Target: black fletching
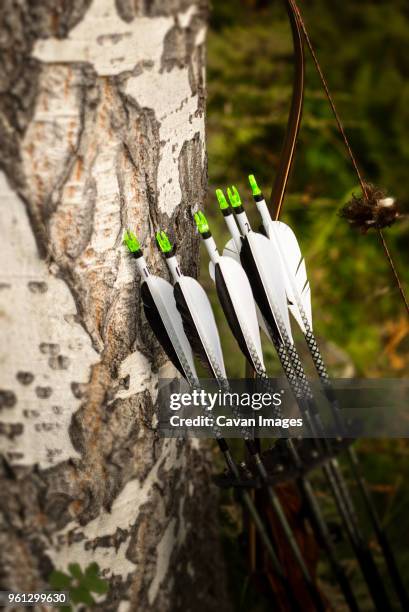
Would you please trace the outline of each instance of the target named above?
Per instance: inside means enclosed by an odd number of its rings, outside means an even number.
[[[247,237],[244,237],[240,254],[241,264],[247,275],[253,292],[254,298],[261,312],[269,327],[269,331],[274,339],[281,341],[281,337],[272,311],[269,303],[268,298],[249,244]]]
[[[194,354],[208,371],[209,370],[212,375],[216,377],[216,373],[215,373],[197,329],[196,325],[193,319],[189,308],[184,297],[183,292],[178,282],[174,286],[174,295],[177,307],[182,319],[184,330],[191,346]]]
[[[145,315],[155,336],[170,360],[184,378],[186,378],[186,374],[175,350],[161,317],[147,283],[144,282],[141,287],[141,294]]]
[[[245,339],[237,316],[233,305],[219,264],[215,264],[215,279],[217,294],[227,321],[232,332],[241,350],[252,367],[254,367],[253,361],[249,352],[246,340]]]

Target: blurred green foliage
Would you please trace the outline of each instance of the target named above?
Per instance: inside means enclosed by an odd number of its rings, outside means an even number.
[[[306,259],[312,290],[314,325],[333,375],[407,377],[409,361],[409,325],[402,302],[376,232],[363,235],[338,216],[339,209],[359,186],[310,56],[306,48],[306,84],[302,126],[282,217],[296,231]],[[406,288],[409,280],[408,170],[409,166],[409,7],[405,0],[356,2],[312,0],[301,4],[305,21],[364,177],[398,199],[402,217],[392,228],[385,230],[386,239]],[[293,54],[291,31],[283,2],[243,1],[214,2],[208,41],[208,118],[209,193],[206,212],[213,235],[220,247],[229,239],[213,190],[236,183],[254,227],[258,224],[246,175],[254,173],[265,194],[269,196],[279,158],[292,94]],[[402,544],[402,529],[409,535],[409,491],[402,485],[409,476],[406,441],[362,441],[360,445],[368,479],[372,486],[382,521],[389,533],[405,575],[409,578],[409,553]],[[236,609],[257,610],[269,609],[246,579],[242,560],[238,560],[237,526],[231,496],[222,493],[223,536],[231,574],[232,598]],[[218,306],[214,311],[220,327],[229,375],[239,377],[244,374],[244,362]],[[347,545],[340,547],[351,574],[356,592],[361,593],[365,608],[365,588]],[[207,271],[208,259],[203,250],[201,279],[216,305],[217,299]],[[319,476],[315,476],[328,518],[335,513],[325,487]],[[264,345],[266,361],[271,375],[279,371],[272,347]],[[369,541],[378,559],[382,560],[370,528],[365,525]],[[331,580],[325,561],[320,568],[320,578]]]
[[[78,563],[70,563],[68,566],[68,573],[56,569],[49,575],[49,585],[56,590],[67,592],[69,596],[70,604],[58,607],[65,612],[72,612],[73,608],[71,602],[76,610],[78,605],[85,604],[87,610],[96,609],[98,605],[93,594],[101,596],[107,593],[109,589],[109,583],[100,577],[100,569],[97,563],[90,563],[83,571]]]
[[[282,217],[296,231],[306,258],[312,288],[315,328],[318,335],[342,348],[352,362],[358,375],[404,375],[408,370],[409,329],[402,302],[376,232],[362,235],[337,216],[339,209],[359,186],[313,64],[306,49],[306,86],[302,126]],[[235,2],[229,1],[214,3],[208,42],[208,145],[210,189],[207,208],[212,230],[221,244],[229,238],[218,210],[213,189],[234,183],[239,187],[254,224],[258,224],[246,176],[253,171],[265,192],[269,196],[284,136],[292,92],[293,52],[290,28],[283,2]],[[327,2],[315,0],[304,5],[304,17],[349,137],[366,180],[383,187],[398,199],[402,214],[408,209],[407,176],[409,161],[409,54],[405,52],[409,45],[409,8],[406,2]],[[407,284],[409,277],[409,222],[404,213],[401,220],[385,233],[400,274]],[[229,362],[231,376],[242,374],[242,361]],[[226,339],[229,349],[235,345]]]

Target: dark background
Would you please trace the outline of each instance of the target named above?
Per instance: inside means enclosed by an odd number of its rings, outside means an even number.
[[[312,291],[314,327],[333,376],[387,377],[395,378],[409,375],[409,322],[376,232],[360,233],[339,216],[340,207],[360,188],[314,67],[306,48],[306,81],[303,119],[292,173],[281,218],[294,228],[305,255]],[[399,202],[401,217],[385,234],[400,275],[406,285],[409,279],[408,221],[409,119],[409,4],[402,0],[369,2],[315,0],[299,3],[304,19],[365,179],[383,188]],[[213,191],[234,183],[238,187],[250,218],[256,220],[246,176],[253,172],[265,193],[269,195],[282,146],[292,92],[293,64],[292,39],[284,2],[226,1],[214,2],[208,44],[208,116],[207,121],[210,188],[206,212],[219,248],[229,239]],[[405,575],[409,581],[409,490],[406,484],[409,474],[408,444],[403,440],[361,440],[359,448],[384,526],[387,528]],[[266,610],[269,603],[248,584],[237,538],[240,529],[240,517],[236,515],[228,495],[222,497],[223,532],[230,569],[232,594],[237,609]],[[244,374],[244,362],[217,306],[216,314],[221,331],[229,376],[238,378]],[[354,560],[341,542],[341,549],[357,590],[366,598]],[[203,250],[201,279],[216,305],[217,301],[207,270],[207,257]],[[272,348],[265,346],[265,358],[271,375],[279,371]],[[323,487],[322,499],[329,517],[334,510]],[[330,581],[324,560],[320,565],[321,579]],[[377,555],[376,544],[368,530],[369,541]]]

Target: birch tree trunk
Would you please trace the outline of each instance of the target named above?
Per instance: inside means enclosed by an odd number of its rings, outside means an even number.
[[[0,338],[0,405],[1,483],[0,524],[1,588],[29,591],[45,587],[52,568],[63,570],[73,561],[84,567],[95,560],[111,587],[99,610],[208,610],[223,607],[224,591],[215,515],[216,495],[210,483],[209,453],[195,442],[186,443],[157,438],[154,403],[161,371],[170,367],[148,328],[141,309],[135,265],[120,245],[125,227],[137,231],[152,269],[167,274],[152,240],[156,228],[173,228],[184,270],[196,274],[198,245],[192,228],[192,209],[203,201],[206,187],[206,163],[204,133],[204,51],[207,5],[200,0],[3,0],[0,12],[0,211],[1,215]]]

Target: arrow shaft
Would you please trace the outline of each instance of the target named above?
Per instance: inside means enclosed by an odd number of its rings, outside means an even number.
[[[305,476],[301,476],[298,480],[302,495],[307,505],[312,525],[317,535],[318,539],[326,554],[330,564],[333,573],[344,595],[346,601],[349,607],[352,612],[358,612],[359,609],[348,579],[341,565],[338,560],[336,551],[332,541],[332,537],[330,533],[320,509],[314,492],[310,482]],[[291,459],[294,465],[301,473],[303,463],[293,442],[290,438],[285,441]],[[265,367],[256,364],[255,371],[257,375],[265,384],[267,388],[271,387]]]
[[[360,566],[376,609],[380,612],[390,610],[389,602],[383,585],[382,580],[371,554],[365,542],[356,529],[356,524],[351,516],[350,509],[345,499],[345,491],[340,488],[338,474],[331,461],[329,465],[324,464],[322,469],[327,482],[334,497],[336,505],[351,544]],[[293,382],[296,377],[294,370],[288,367],[288,356],[284,356],[285,348],[283,345],[276,346],[278,356],[295,395],[299,406],[303,416],[307,416],[308,421],[314,433],[314,425],[311,426],[312,420],[308,416],[308,411],[298,388]],[[319,453],[321,450],[318,445]]]
[[[336,461],[331,459],[328,464],[323,465],[323,472],[334,498],[352,547],[356,555],[365,578],[376,609],[385,611],[390,609],[388,597],[383,586],[382,580],[371,554],[360,531],[354,507],[345,483]],[[278,342],[276,338],[274,342],[282,366],[296,397],[300,409],[314,438],[317,451],[321,454],[323,449],[320,442],[315,436],[322,433],[319,419],[310,414],[311,406],[314,406],[312,400],[312,394],[301,363],[295,348],[290,342],[283,325],[279,313],[276,313],[276,321],[285,344]],[[327,439],[322,438],[325,449],[331,456],[331,449]]]
[[[315,367],[327,398],[329,402],[336,425],[343,430],[344,426],[340,410],[329,377],[326,367],[311,327],[295,282],[290,270],[280,241],[276,239],[275,243],[279,253],[281,261],[292,291],[292,297],[295,301],[304,327],[304,335]],[[385,533],[382,527],[368,488],[360,470],[359,461],[354,449],[348,448],[347,454],[351,470],[357,483],[387,565],[396,592],[403,607],[408,610],[409,600],[392,551]],[[345,482],[335,460],[331,461],[335,467],[335,475],[350,514],[354,521],[356,530],[359,527],[354,507]],[[265,201],[259,198],[256,203],[266,229],[270,226],[269,213]],[[292,359],[293,365],[300,366],[297,356],[293,354]],[[298,374],[305,380],[301,366],[298,370]],[[317,425],[321,431],[322,427],[317,414]],[[306,393],[310,393],[307,384]],[[359,530],[357,536],[362,537]]]
[[[275,324],[276,330],[269,325],[270,334],[285,373],[288,379],[304,418],[314,438],[317,433],[317,423],[319,416],[316,410],[311,413],[311,406],[313,406],[313,397],[295,348],[290,340],[279,308],[275,301],[274,296],[270,294],[265,304],[259,303],[261,311],[268,307],[273,316],[268,318]],[[373,595],[373,599],[380,602],[384,605],[386,598],[382,596],[382,592],[375,595],[375,591],[382,591],[382,587],[377,588],[377,583],[380,579],[375,566],[371,567],[369,551],[365,552],[365,544],[359,533],[356,518],[353,512],[353,506],[336,463],[324,464],[323,471],[334,497],[345,528],[355,552],[360,561],[361,568],[367,579],[369,589]],[[234,212],[241,231],[245,235],[251,231],[247,218],[241,207],[235,207]],[[265,287],[256,265],[249,277],[250,284],[256,284]],[[249,250],[243,255],[243,248],[240,256],[250,262],[252,256],[250,244],[248,243]],[[322,454],[321,443],[315,438],[315,445],[318,452]],[[256,290],[255,295],[262,299],[261,292]],[[249,275],[250,267],[246,273]]]
[[[293,596],[286,577],[267,531],[252,499],[248,492],[239,489],[241,497],[253,521],[268,554],[273,567],[276,572],[281,579],[293,608],[298,609],[295,605]],[[220,449],[224,457],[227,467],[237,482],[240,483],[240,473],[238,467],[233,458],[226,440],[221,435],[220,429],[214,426],[213,430]],[[212,372],[214,377],[222,388],[228,389],[228,385],[223,373],[209,346],[205,346],[206,352],[209,358]],[[171,271],[174,282],[177,282],[182,275],[176,257],[167,257],[167,263]],[[186,379],[192,389],[199,388],[199,384],[188,364],[183,363],[184,370],[186,374]],[[217,252],[216,245],[210,242],[211,250],[214,257]],[[177,338],[171,339],[177,347],[178,343]],[[320,610],[324,610],[321,605]],[[206,343],[205,339],[201,340]]]
[[[347,455],[351,470],[356,481],[372,524],[379,544],[384,556],[392,582],[403,609],[409,610],[409,597],[405,587],[397,565],[396,560],[385,532],[382,526],[374,503],[366,481],[362,473],[359,459],[354,448],[350,447],[347,450]],[[341,412],[323,359],[319,348],[302,306],[299,302],[298,307],[306,330],[305,337],[312,359],[332,410],[333,415],[337,426],[343,427]]]
[[[289,524],[279,499],[274,489],[269,483],[269,476],[264,464],[253,439],[246,438],[245,442],[248,450],[253,459],[258,472],[266,488],[270,502],[282,529],[285,535],[290,548],[300,568],[309,589],[310,594],[318,610],[324,610],[322,599],[313,579],[306,565],[297,541]],[[252,360],[252,365],[258,377],[262,379],[269,387],[267,374],[258,357],[256,349],[252,345],[251,341],[247,337],[248,350]],[[286,442],[291,444],[291,440]]]
[[[244,504],[253,520],[253,521],[267,551],[274,569],[286,585],[287,581],[267,531],[251,497],[247,491],[241,491],[240,493]],[[222,437],[219,428],[213,427],[214,433],[220,449],[224,457],[227,467],[237,482],[240,482],[240,475],[238,467],[234,460],[229,448],[227,441]],[[195,389],[200,390],[199,382],[190,367],[188,362],[182,358],[181,360],[186,376],[186,380],[193,391]],[[177,349],[179,344],[176,337],[172,337],[172,341]],[[223,385],[225,382],[220,371],[218,381]],[[215,371],[218,371],[217,364],[214,364]]]
[[[280,501],[274,489],[270,484],[268,474],[253,437],[248,430],[243,429],[242,433],[247,449],[253,460],[255,466],[266,489],[267,494],[275,514],[287,540],[288,544],[299,567],[315,605],[318,610],[324,611],[324,605],[319,591],[307,567],[296,539],[286,517]],[[258,357],[256,349],[252,345],[251,341],[247,338],[249,346],[249,351],[255,364],[259,364],[260,372],[262,371],[261,363]],[[237,409],[233,408],[233,414],[237,413]]]
[[[274,232],[270,232],[271,224],[271,217],[264,199],[261,194],[254,198],[265,228],[269,236],[274,242],[279,254],[283,269],[291,290],[291,299],[295,301],[304,329],[305,339],[324,390],[331,407],[334,419],[339,428],[344,428],[340,411],[324,362],[303,306],[302,300],[285,256],[285,249]],[[404,609],[408,609],[409,600],[392,551],[385,533],[381,525],[366,483],[361,473],[358,459],[354,450],[348,447],[347,452],[349,463],[375,531],[377,539],[383,553],[395,590]],[[331,463],[337,483],[353,523],[356,535],[362,542],[362,535],[359,531],[358,521],[352,500],[336,461],[332,459]],[[288,352],[299,377],[304,381],[304,393],[312,400],[308,384],[294,347],[287,343]],[[314,414],[318,430],[322,433],[322,424],[317,413]]]
[[[295,560],[298,565],[317,610],[324,611],[324,605],[319,591],[306,565],[297,541],[288,521],[279,499],[274,489],[269,482],[269,477],[254,438],[247,429],[243,427],[242,434],[245,444],[267,493],[270,502]],[[236,315],[234,326],[239,327],[248,351],[248,355],[256,368],[266,376],[264,367],[247,329],[240,324],[238,315],[236,311],[236,303],[232,298],[228,289],[228,284],[222,275],[218,282],[223,281],[224,292],[219,297],[223,308],[233,309]],[[215,265],[221,260],[215,242],[207,225],[202,227],[201,235],[211,261]],[[227,319],[230,325],[234,325],[230,315]],[[237,407],[233,407],[233,415],[238,412]],[[217,274],[215,280],[217,284]]]

